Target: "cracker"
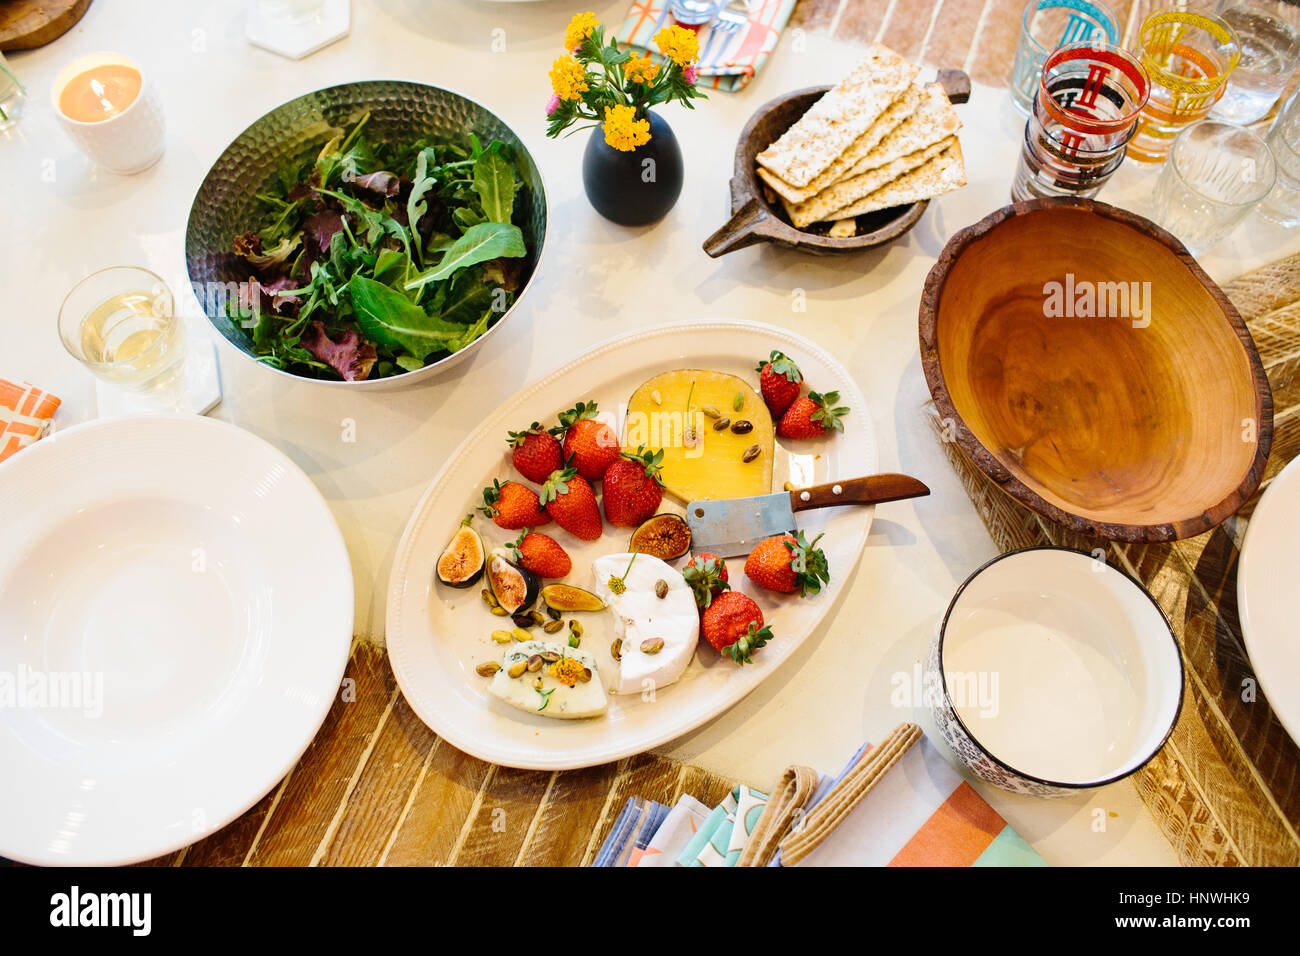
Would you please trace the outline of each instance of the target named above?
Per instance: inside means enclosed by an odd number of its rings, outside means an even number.
[[[757,169],[758,175],[782,197],[792,202],[805,201],[846,176],[852,167],[871,154],[881,142],[911,115],[920,106],[924,87],[914,83],[901,93],[867,130],[824,170],[804,187],[793,186],[760,165]]]
[[[836,184],[811,199],[801,203],[785,205],[793,225],[801,229],[811,223],[841,218],[836,212],[883,188],[905,174],[925,164],[957,142],[955,135],[849,179]]]
[[[757,157],[758,163],[793,187],[805,187],[860,137],[913,82],[920,69],[890,49],[874,43],[864,58],[842,82],[824,95],[788,130]]]
[[[941,153],[924,164],[856,202],[833,213],[833,220],[849,218],[878,210],[930,199],[966,185],[964,163],[959,142],[954,142]]]
[[[941,85],[935,82],[924,87],[917,109],[880,141],[878,147],[851,166],[842,178],[851,178],[928,147],[957,133],[962,124]]]

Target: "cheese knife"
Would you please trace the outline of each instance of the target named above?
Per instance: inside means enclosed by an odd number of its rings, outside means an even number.
[[[843,505],[867,505],[928,495],[931,489],[917,479],[905,475],[891,473],[850,479],[766,495],[731,499],[694,501],[687,506],[686,517],[692,536],[692,550],[730,557],[748,554],[759,541],[772,536],[796,532],[795,513],[808,510]]]

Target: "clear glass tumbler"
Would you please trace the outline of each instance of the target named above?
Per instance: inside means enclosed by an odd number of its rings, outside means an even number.
[[[727,0],[668,0],[668,10],[676,22],[689,26],[694,26],[712,22]]]
[[[1159,11],[1148,16],[1139,30],[1138,47],[1139,57],[1151,80],[1151,93],[1127,155],[1138,162],[1159,163],[1165,160],[1176,136],[1180,131],[1205,117],[1220,97],[1240,58],[1240,49],[1236,33],[1220,17],[1175,9]]]
[[[135,389],[150,389],[170,384],[182,370],[186,349],[183,321],[175,313],[172,293],[160,277],[145,269],[133,267],[108,267],[84,278],[67,294],[58,315],[58,331],[64,348],[93,374],[108,383]]]
[[[1064,195],[1093,197],[1121,164],[1151,87],[1143,68],[1132,55],[1113,44],[1086,42],[1063,45],[1047,56],[1032,111],[1026,125],[1020,161],[1011,191],[1013,201]]]
[[[1259,206],[1260,216],[1285,226],[1300,225],[1300,94],[1295,94],[1288,102],[1275,121],[1266,138],[1274,159],[1277,173],[1276,182],[1272,190]]]
[[[7,129],[16,123],[22,111],[26,97],[26,90],[13,72],[4,55],[0,52],[0,131]]]
[[[1048,54],[1058,46],[1085,41],[1106,42],[1117,45],[1120,41],[1120,26],[1117,18],[1107,5],[1099,0],[1030,0],[1023,13],[1010,87],[1013,104],[1023,113],[1029,114],[1037,91],[1039,77]]]
[[[1244,127],[1215,120],[1207,120],[1188,127],[1177,136],[1153,193],[1153,219],[1183,242],[1194,255],[1204,253],[1234,229],[1271,190],[1275,181],[1275,165],[1271,151],[1262,138]]]
[[[1265,116],[1281,94],[1289,76],[1300,62],[1300,7],[1283,3],[1279,0],[1219,0],[1216,12],[1237,34],[1241,50],[1241,59],[1228,84],[1222,97],[1211,112],[1211,117],[1244,125],[1252,123]]]

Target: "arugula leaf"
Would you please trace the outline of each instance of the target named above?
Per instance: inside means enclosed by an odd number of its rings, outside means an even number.
[[[410,259],[402,252],[391,249],[382,249],[374,263],[373,276],[375,280],[386,286],[395,287],[405,282],[411,273],[412,267]]]
[[[480,155],[474,164],[473,175],[473,187],[482,202],[483,210],[489,222],[510,223],[518,184],[513,166],[500,150],[489,148]]]
[[[357,324],[368,338],[393,347],[401,347],[422,362],[433,352],[452,349],[466,334],[466,326],[446,321],[439,316],[431,315],[398,292],[372,279],[358,275],[350,280],[348,286]]]
[[[429,164],[435,157],[435,149],[427,148],[419,152],[411,191],[407,203],[407,213],[408,227],[413,238],[417,257],[422,267],[423,260],[418,237],[418,223],[428,210],[426,195],[435,183],[435,177],[429,173]]]
[[[526,254],[522,231],[512,224],[491,222],[473,226],[449,247],[436,267],[417,276],[404,287],[408,290],[419,288],[430,282],[444,280],[462,268],[499,257],[520,257]]]

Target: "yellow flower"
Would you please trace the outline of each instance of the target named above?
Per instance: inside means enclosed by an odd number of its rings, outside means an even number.
[[[598,20],[594,14],[588,11],[580,13],[574,15],[565,31],[564,40],[565,49],[571,52],[577,49],[594,31],[600,25]]]
[[[683,68],[696,60],[699,54],[699,42],[696,32],[674,25],[660,30],[653,38],[662,53]]]
[[[602,126],[607,144],[620,151],[631,151],[649,141],[650,137],[649,121],[645,119],[637,119],[635,108],[625,105],[617,105],[605,108],[605,117]]]
[[[629,60],[625,67],[625,76],[629,82],[638,82],[647,85],[651,84],[659,73],[659,67],[648,54],[646,54]]]
[[[555,60],[549,73],[554,93],[562,100],[580,100],[580,94],[589,90],[586,69],[572,55],[564,55]]]
[[[573,688],[582,676],[586,668],[578,659],[561,656],[560,660],[550,665],[548,672],[562,684]]]

